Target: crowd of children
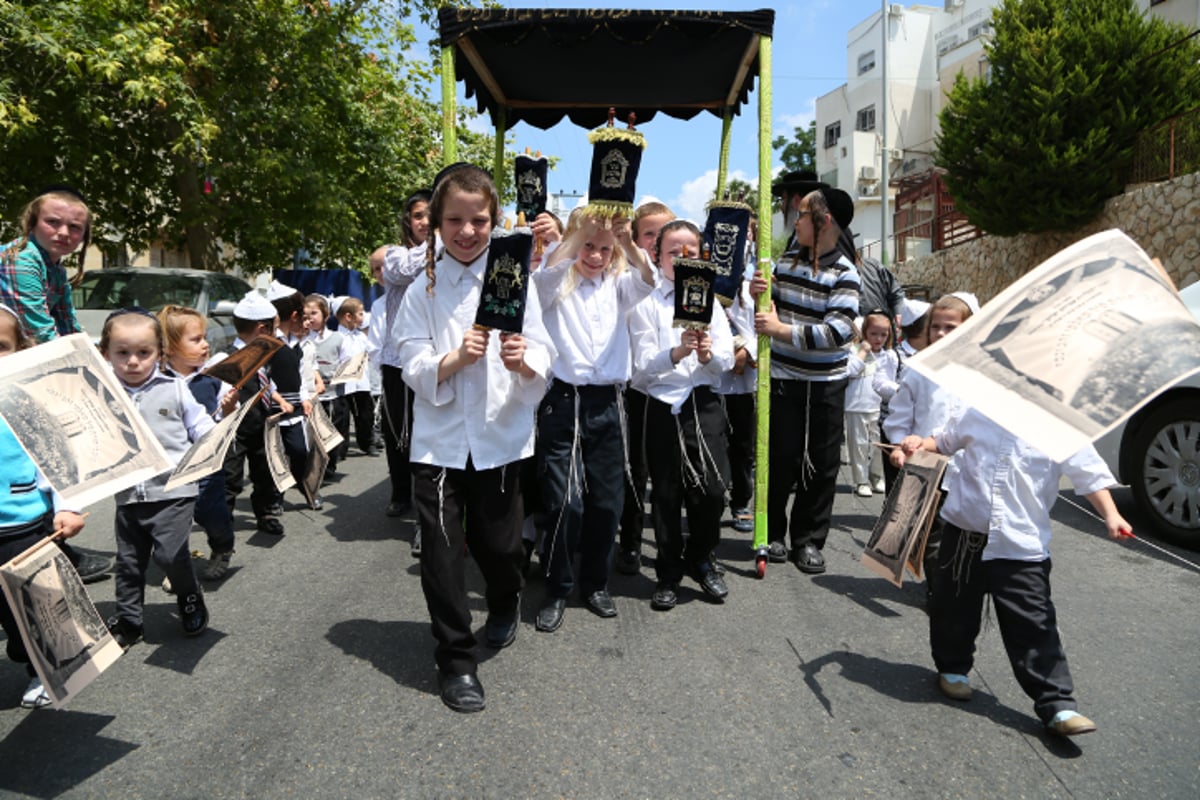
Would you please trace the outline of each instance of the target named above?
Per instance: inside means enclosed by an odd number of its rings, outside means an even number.
[[[954,293],[929,304],[908,299],[898,312],[861,308],[855,258],[842,244],[853,208],[836,190],[803,181],[783,198],[793,237],[772,275],[769,303],[754,311],[768,276],[748,274],[729,308],[715,305],[708,325],[674,326],[675,261],[702,252],[703,232],[659,202],[647,203],[629,216],[604,219],[576,212],[566,226],[546,212],[531,222],[538,246],[519,334],[474,325],[499,206],[496,187],[483,169],[459,163],[440,172],[431,192],[414,194],[404,210],[404,242],[372,253],[371,269],[386,292],[366,311],[361,300],[307,295],[274,281],[265,296],[251,291],[233,310],[238,337],[226,353],[210,355],[203,318],[196,310],[169,305],[156,317],[140,309],[118,310],[105,323],[99,347],[140,414],[173,461],[221,418],[250,403],[221,472],[168,492],[165,473],[117,496],[116,612],[108,627],[122,648],[141,639],[146,570],[152,558],[167,576],[185,636],[202,634],[210,618],[200,581],[225,577],[235,548],[233,509],[248,472],[257,531],[282,536],[283,499],[270,469],[264,431],[277,424],[293,478],[303,486],[315,446],[307,421],[318,403],[345,440],[329,454],[326,479],[336,475],[355,427],[357,448],[368,456],[386,450],[391,490],[386,516],[417,515],[414,547],[432,626],[441,700],[463,713],[485,708],[465,579],[467,557],[473,558],[486,583],[485,645],[499,650],[514,642],[531,554],[536,553],[545,588],[534,627],[545,634],[560,629],[571,593],[602,618],[619,613],[607,587],[611,568],[633,575],[640,570],[644,506],[649,494],[656,552],[653,609],[674,609],[687,576],[711,602],[722,603],[730,590],[714,557],[727,507],[736,531],[752,531],[756,333],[770,338],[772,412],[768,509],[769,558],[821,573],[844,437],[855,495],[881,494],[909,455],[920,449],[956,454],[946,475],[947,498],[928,555],[931,645],[941,690],[954,700],[970,698],[969,673],[984,595],[990,592],[1016,676],[1050,730],[1072,736],[1095,728],[1078,713],[1049,595],[1048,513],[1061,471],[1094,503],[1112,536],[1126,527],[1106,491],[1113,478],[1088,450],[1060,467],[904,365],[909,356],[952,332],[979,309],[973,296]],[[0,422],[8,494],[0,510],[0,557],[18,552],[52,529],[69,538],[83,526],[80,515],[62,508]],[[268,335],[283,344],[237,392],[202,369]],[[16,314],[0,306],[0,355],[31,345]],[[204,529],[211,554],[198,575],[187,544],[193,520]],[[378,376],[336,380],[336,372],[368,354]],[[11,659],[27,662],[6,604],[2,615]],[[49,702],[35,677],[24,697],[30,707]],[[997,479],[1015,469],[1031,483],[1028,487]],[[995,505],[1005,511],[997,518],[979,512]]]

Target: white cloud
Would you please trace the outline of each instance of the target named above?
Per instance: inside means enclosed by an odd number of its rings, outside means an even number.
[[[485,112],[481,114],[476,114],[468,117],[465,124],[468,130],[480,134],[494,134],[494,129],[492,125],[490,116]]]
[[[691,220],[702,227],[706,216],[705,206],[710,202],[717,185],[717,169],[711,169],[696,178],[682,184],[679,195],[669,205],[677,215]],[[737,179],[748,182],[752,178],[742,170],[735,170],[727,174],[727,180]]]
[[[773,124],[773,136],[782,135],[788,137],[792,136],[796,128],[806,128],[815,118],[815,101],[809,101],[806,107],[796,113],[778,114],[774,115]]]

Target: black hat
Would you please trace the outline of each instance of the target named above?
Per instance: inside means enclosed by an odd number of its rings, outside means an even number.
[[[81,203],[86,205],[86,200],[79,190],[70,185],[63,183],[58,183],[45,186],[38,192],[38,196],[54,193],[70,195],[77,199]]]
[[[632,215],[638,174],[642,152],[645,147],[645,140],[642,134],[633,128],[632,116],[629,129],[618,129],[612,125],[614,113],[610,108],[609,125],[590,132],[587,137],[594,147],[589,179],[588,202],[585,211],[587,215],[604,219]]]
[[[468,162],[460,161],[449,165],[440,170],[435,177],[430,189],[431,196],[435,192],[438,186],[448,175],[457,170],[463,168],[471,168],[478,169],[486,174],[491,175],[487,171]]]
[[[827,188],[829,185],[819,180],[815,172],[808,170],[796,170],[782,175],[772,184],[772,196],[779,197],[788,194],[807,194],[812,191]]]

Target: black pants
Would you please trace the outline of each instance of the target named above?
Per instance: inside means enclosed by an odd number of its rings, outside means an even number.
[[[676,416],[670,406],[653,398],[647,399],[646,444],[647,466],[655,490],[651,513],[657,547],[656,575],[659,582],[678,582],[684,575],[685,567],[706,560],[718,544],[729,472],[724,412],[720,398],[708,386],[694,388]],[[682,530],[681,508],[687,508],[689,535],[685,546]]]
[[[645,449],[644,430],[647,395],[629,386],[625,391],[624,400],[627,422],[628,444],[628,458],[632,482],[626,481],[624,502],[620,522],[619,545],[621,550],[640,551],[645,521],[644,505],[646,494],[648,476],[645,460]]]
[[[840,449],[844,433],[844,403],[847,379],[825,382],[771,379],[770,434],[770,470],[768,492],[768,531],[770,541],[784,542],[789,530],[793,550],[812,542],[818,549],[823,548],[829,530],[840,462]],[[796,490],[789,523],[787,509],[788,497],[794,486]]]
[[[189,537],[194,511],[194,497],[117,505],[115,527],[117,555],[114,577],[115,615],[133,626],[142,627],[146,572],[152,558],[170,580],[174,591],[181,598],[197,591],[198,585],[189,548]]]
[[[345,458],[348,453],[350,420],[353,419],[355,431],[355,439],[359,450],[365,453],[373,448],[374,408],[374,400],[369,391],[359,391],[346,394],[340,398],[344,404],[344,411],[339,413],[339,418],[332,420],[345,440],[341,446],[341,457]]]
[[[301,422],[288,425],[280,425],[279,429],[284,449],[289,465],[289,471],[295,480],[298,488],[303,485],[307,469],[308,455],[308,446],[305,435],[305,422]]]
[[[42,519],[9,531],[0,540],[0,563],[5,563],[41,541],[52,532],[52,517],[48,515]],[[27,673],[31,677],[36,675],[15,618],[13,610],[8,603],[6,595],[0,592],[0,623],[7,637],[6,647],[8,656],[12,661],[25,664]]]
[[[267,509],[281,501],[280,495],[275,486],[267,459],[264,438],[265,409],[257,407],[249,411],[239,427],[235,438],[226,454],[224,465],[226,499],[229,510],[232,515],[237,497],[243,492],[245,481],[245,470],[247,466],[252,487],[251,498],[252,511],[257,520],[267,517]]]
[[[753,393],[724,395],[724,399],[728,424],[728,457],[731,470],[730,504],[733,509],[749,508],[753,496],[756,449],[756,428],[755,397]]]
[[[409,425],[412,419],[413,391],[404,383],[401,368],[383,364],[381,368],[382,393],[381,398],[383,416],[382,427],[391,488],[390,502],[406,504],[412,501],[412,474],[409,461],[410,439]]]
[[[944,523],[936,570],[929,576],[933,583],[933,597],[930,609],[930,636],[933,659],[939,672],[966,675],[971,668],[986,593],[991,595],[1001,637],[1016,679],[1026,694],[1034,700],[1035,713],[1045,723],[1060,711],[1078,708],[1073,695],[1073,683],[1057,627],[1050,583],[1051,561],[981,560],[985,534],[966,532],[952,524]]]
[[[422,536],[421,581],[436,642],[435,657],[438,668],[446,675],[474,674],[476,665],[465,574],[466,547],[486,580],[485,596],[489,613],[504,615],[516,613],[523,582],[523,550],[520,533],[523,511],[518,485],[520,472],[516,463],[479,472],[469,463],[461,470],[413,463],[414,499],[420,525],[418,535]]]
[[[885,492],[889,494],[899,474],[899,469],[894,466],[889,458],[891,450],[885,449],[882,455],[882,466],[885,485]],[[899,444],[890,442],[883,428],[883,418],[882,415],[879,426],[880,444]]]
[[[555,379],[539,406],[537,447],[541,494],[547,528],[547,541],[542,548],[549,560],[545,588],[548,597],[567,597],[577,583],[572,561],[577,552],[580,558],[578,581],[582,597],[607,587],[614,540],[621,517],[624,500],[625,456],[618,386],[575,386]]]

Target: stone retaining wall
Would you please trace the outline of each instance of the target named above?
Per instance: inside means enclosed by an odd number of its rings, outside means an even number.
[[[933,254],[915,257],[895,266],[895,271],[902,283],[930,285],[935,296],[952,291],[972,291],[985,303],[1016,279],[1059,250],[1094,233],[1115,227],[1120,228],[1153,257],[1159,257],[1179,289],[1200,280],[1200,174],[1193,173],[1165,182],[1132,187],[1124,194],[1110,199],[1101,215],[1086,227],[1067,233],[1024,234],[1012,237],[989,236]]]

